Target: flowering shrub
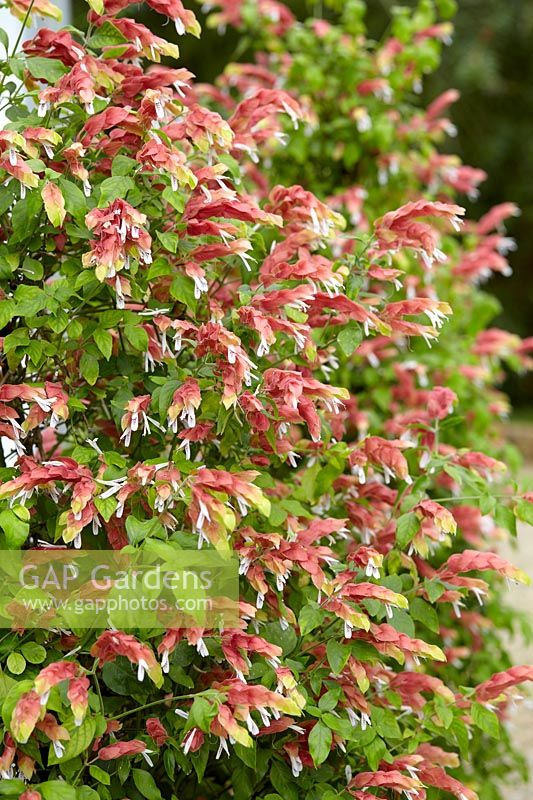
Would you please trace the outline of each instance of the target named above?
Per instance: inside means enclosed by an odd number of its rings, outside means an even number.
[[[438,145],[455,130],[446,113],[459,94],[451,89],[421,113],[417,96],[423,75],[438,64],[441,43],[449,43],[452,24],[440,21],[431,4],[419,3],[416,13],[395,7],[388,37],[378,45],[364,40],[363,3],[343,3],[341,15],[328,12],[329,18],[284,26],[257,24],[257,16],[241,14],[238,20],[213,15],[212,21],[247,27],[258,52],[255,64],[229,64],[211,96],[220,109],[231,109],[237,99],[266,85],[277,85],[296,92],[315,124],[284,131],[284,148],[271,150],[269,169],[253,176],[263,192],[269,183],[300,181],[343,212],[356,237],[371,229],[373,220],[407,199],[454,200],[460,192],[475,200],[484,172],[462,165],[456,157],[439,153]],[[502,203],[478,222],[467,223],[461,243],[444,236],[441,241],[448,260],[423,269],[418,259],[395,255],[395,263],[405,274],[388,276],[391,284],[400,277],[407,295],[435,293],[455,309],[444,336],[427,348],[422,341],[377,336],[359,346],[350,360],[356,368],[342,372],[342,382],[357,395],[361,436],[369,425],[373,433],[404,435],[406,421],[411,426],[421,412],[412,411],[417,396],[424,407],[427,387],[443,384],[455,392],[455,416],[437,423],[440,446],[469,447],[514,464],[517,456],[506,446],[494,421],[508,412],[507,398],[494,388],[501,379],[503,367],[522,370],[529,367],[532,342],[486,326],[499,310],[496,301],[478,288],[494,272],[510,274],[506,255],[516,244],[504,235],[503,221],[519,212],[512,203]],[[489,596],[478,600],[485,604],[483,621],[478,615],[447,616],[445,603],[437,607],[440,629],[445,630],[453,657],[435,672],[451,687],[464,685],[466,669],[473,684],[511,664],[498,629],[519,630],[524,621],[504,606],[505,598],[494,582]],[[507,530],[515,535],[515,521],[500,504],[471,497],[472,502],[452,509],[459,528],[453,548],[493,547]],[[487,764],[484,739],[476,737],[470,747],[469,774],[476,773],[487,797],[500,797],[494,779],[507,776],[511,756],[520,769],[520,755],[511,753],[508,742],[490,743],[492,758]],[[432,553],[432,564],[438,567],[446,556],[446,550]],[[516,515],[531,520],[527,505],[519,505]],[[340,243],[343,253],[354,251],[353,240]],[[454,4],[440,4],[438,10],[451,16]],[[390,419],[391,407],[398,415],[398,424]],[[367,290],[361,282],[355,292]]]
[[[432,62],[445,27],[433,26],[431,3],[412,16],[398,13],[395,37],[376,50],[363,36],[360,3],[345,2],[342,29],[320,20],[297,26],[289,10],[273,0],[219,3],[215,24],[258,25],[267,51],[253,66],[231,66],[216,88],[195,84],[189,70],[159,63],[179,50],[129,17],[124,0],[92,0],[87,31],[42,29],[17,53],[4,41],[7,126],[0,134],[2,384],[0,410],[5,459],[0,485],[2,548],[58,547],[96,549],[165,544],[237,553],[241,567],[240,623],[234,628],[107,631],[9,631],[2,641],[2,796],[32,800],[207,798],[439,798],[499,797],[488,766],[477,755],[493,736],[494,775],[506,753],[505,713],[515,686],[533,678],[533,667],[511,667],[490,625],[497,620],[500,579],[523,580],[522,572],[486,549],[486,542],[532,515],[532,499],[511,485],[489,435],[491,419],[504,402],[490,390],[504,360],[527,367],[529,343],[485,326],[494,305],[471,285],[488,268],[506,270],[498,226],[513,206],[503,206],[456,237],[464,212],[454,193],[474,186],[479,176],[437,153],[433,143],[445,129],[442,99],[423,115],[401,100]],[[179,0],[149,0],[150,8],[174,19],[178,34],[200,32],[195,17]],[[8,0],[18,17],[56,14],[49,2]],[[477,606],[487,595],[488,615]]]

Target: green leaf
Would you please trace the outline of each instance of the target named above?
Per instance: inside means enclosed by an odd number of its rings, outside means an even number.
[[[481,703],[473,702],[471,708],[471,713],[474,724],[494,739],[500,739],[500,725],[496,713],[487,708],[483,705]]]
[[[38,789],[44,800],[76,800],[76,791],[74,787],[68,785],[65,781],[59,780],[52,780],[39,784]]]
[[[8,670],[13,674],[19,675],[24,673],[26,666],[26,661],[24,657],[19,653],[15,652],[11,652],[8,656],[6,663]]]
[[[271,507],[270,515],[269,520],[270,525],[275,528],[282,524],[286,520],[288,515],[286,511],[277,503],[273,503]]]
[[[192,754],[190,758],[198,779],[201,782],[205,773],[205,771],[208,765],[209,757],[209,748],[202,747],[200,750]],[[179,800],[173,794],[172,800]]]
[[[426,590],[430,603],[435,603],[442,595],[446,590],[446,586],[442,582],[435,579],[431,580],[426,578],[424,581],[424,587]]]
[[[127,39],[123,35],[118,28],[108,21],[105,21],[89,39],[88,42],[88,46],[93,49],[101,49],[105,47],[127,43]]]
[[[22,284],[17,287],[14,296],[16,307],[16,314],[19,316],[34,316],[47,307],[48,300],[44,291],[38,287]]]
[[[120,469],[124,469],[126,467],[127,461],[122,455],[113,451],[106,451],[104,454],[105,461],[107,465],[111,466],[115,466]]]
[[[143,686],[140,685],[132,671],[129,662],[118,661],[111,663],[106,663],[103,668],[102,673],[102,679],[106,686],[115,694],[122,696],[131,696],[136,697],[139,692],[145,691]]]
[[[170,275],[174,272],[173,266],[164,257],[158,256],[160,257],[156,258],[150,267],[147,274],[147,279],[151,281],[158,277]]]
[[[82,221],[88,210],[88,206],[87,199],[81,189],[74,182],[60,177],[59,183],[65,202],[65,207],[68,213]]]
[[[38,664],[42,663],[46,660],[47,652],[43,646],[33,642],[27,642],[21,645],[21,651],[27,661],[32,664]]]
[[[80,360],[79,367],[82,376],[87,382],[91,386],[95,384],[99,375],[99,363],[96,357],[89,353],[84,352]]]
[[[174,254],[177,252],[179,241],[179,237],[177,234],[173,233],[157,232],[157,237],[165,249]]]
[[[95,497],[94,503],[99,513],[107,523],[114,513],[117,507],[117,500],[113,497],[101,498],[103,497]]]
[[[320,608],[316,602],[310,602],[302,608],[298,617],[298,622],[300,629],[300,634],[304,636],[322,624],[324,613]]]
[[[105,179],[99,186],[100,194],[98,205],[101,208],[110,205],[115,199],[120,198],[124,199],[129,191],[134,188],[134,183],[131,178],[124,176],[116,176]]]
[[[90,787],[86,786],[82,786],[77,788],[77,800],[100,800],[100,796],[95,790]]]
[[[96,726],[94,718],[90,717],[86,717],[80,726],[76,726],[73,721],[66,726],[71,738],[64,743],[65,750],[61,758],[57,757],[51,747],[48,764],[51,765],[67,761],[88,750],[89,747],[95,737]]]
[[[120,153],[119,155],[115,156],[112,162],[112,176],[125,176],[129,174],[140,166],[136,160]],[[102,31],[102,28],[98,29]]]
[[[409,609],[411,617],[415,620],[420,622],[433,632],[438,633],[440,628],[437,612],[431,605],[419,597],[415,597],[410,603]]]
[[[330,752],[332,741],[332,731],[322,721],[318,721],[314,726],[311,731],[308,738],[309,751],[315,765],[318,766],[326,760]]]
[[[0,528],[4,531],[6,543],[8,549],[19,549],[23,545],[27,538],[29,533],[29,514],[23,506],[17,506],[25,510],[27,515],[16,514],[15,509],[6,509],[0,512]]]
[[[519,500],[515,506],[514,512],[517,518],[522,521],[530,525],[533,525],[533,502],[525,500]]]
[[[26,255],[21,268],[22,272],[27,279],[37,281],[42,279],[44,272],[42,264],[38,261]]]
[[[515,538],[517,534],[516,517],[512,509],[506,505],[500,503],[495,507],[494,519],[497,526],[502,527],[509,531]]]
[[[396,534],[396,540],[398,547],[404,550],[420,529],[420,520],[415,512],[410,512],[400,516],[397,521]]]
[[[0,280],[9,280],[19,265],[20,258],[18,253],[9,252],[5,246],[0,246]],[[2,301],[12,303],[12,300]],[[13,236],[11,240],[13,240]]]
[[[319,698],[318,707],[321,711],[333,711],[336,707],[338,703],[339,699],[339,692],[335,690],[329,690]]]
[[[41,196],[38,191],[29,191],[25,198],[17,201],[13,208],[12,215],[12,225],[14,233],[10,240],[10,245],[23,241],[31,236],[39,223],[40,211],[43,205]]]
[[[153,777],[146,769],[133,769],[132,772],[133,780],[138,791],[148,800],[162,800],[162,797]]]
[[[237,183],[241,181],[241,166],[239,162],[228,153],[222,152],[216,155],[221,164],[225,164],[229,169],[231,175],[235,178]]]
[[[231,796],[232,800],[250,800],[254,795],[254,788],[257,782],[256,776],[252,770],[237,762],[232,770],[232,783],[233,783]]]
[[[5,213],[11,205],[13,201],[14,197],[14,183],[0,186],[0,215]]]
[[[252,770],[256,770],[257,764],[257,753],[255,745],[252,747],[245,747],[236,742],[233,746],[233,750],[239,759],[247,766]]]
[[[437,695],[434,699],[435,712],[437,716],[446,730],[452,725],[454,718],[453,709],[448,705],[447,705],[443,699]]]
[[[372,741],[363,747],[363,750],[371,771],[377,771],[379,764],[383,759],[387,752],[387,748],[383,739],[378,736],[376,736]]]
[[[492,514],[496,505],[496,498],[487,493],[480,496],[478,503],[479,503],[479,508],[482,514],[485,515]]]
[[[415,637],[415,625],[410,615],[404,610],[397,608],[392,608],[392,615],[390,619],[390,624],[397,630],[411,637]]]
[[[58,59],[42,57],[38,56],[26,59],[26,66],[30,73],[34,78],[46,80],[49,84],[54,84],[64,75],[70,70]]]
[[[124,328],[124,333],[127,339],[134,349],[143,352],[147,351],[148,347],[148,335],[145,329],[138,325],[126,325]]]
[[[17,681],[6,674],[0,666],[0,705],[4,701],[12,687],[16,685]]]
[[[470,736],[470,732],[466,724],[461,720],[455,717],[449,729],[451,733],[452,733],[459,748],[462,759],[466,762],[469,756]]]
[[[310,514],[309,510],[298,501],[289,499],[290,498],[284,498],[281,502],[282,506],[290,513],[296,515],[294,516],[312,517],[312,514]]]
[[[436,4],[440,15],[445,19],[453,18],[457,12],[458,8],[457,0],[437,0]]]
[[[371,719],[372,719],[372,723],[378,733],[385,739],[402,739],[402,734],[394,713],[389,709],[377,706],[372,708]]]
[[[176,767],[176,759],[172,751],[167,747],[163,752],[163,761],[166,774],[172,781],[174,778]]]
[[[192,279],[178,272],[175,276],[170,287],[170,294],[172,298],[184,304],[193,311],[196,307],[197,302],[194,294],[194,283]]]
[[[294,650],[298,642],[298,638],[293,627],[282,628],[278,622],[271,623],[267,623],[264,627],[264,638],[269,642],[282,648],[283,654],[285,657]]]
[[[163,199],[173,207],[180,215],[183,211],[185,206],[185,200],[183,194],[173,190],[171,187],[167,187],[162,194]]]
[[[7,60],[8,65],[11,72],[13,76],[21,80],[23,79],[26,66],[26,62],[25,58],[20,55],[15,55]]]
[[[334,674],[339,675],[346,664],[351,652],[350,647],[339,642],[335,639],[331,639],[327,642],[326,651],[329,664]]]
[[[183,382],[178,380],[168,380],[161,386],[156,389],[153,396],[153,403],[157,405],[158,411],[161,421],[163,421],[166,417],[168,409],[171,403],[174,392],[175,392]]]
[[[2,779],[0,782],[0,796],[3,797],[18,798],[24,791],[27,787],[23,781],[19,779]]]
[[[298,800],[302,797],[298,786],[292,778],[292,774],[286,765],[275,760],[270,771],[270,779],[274,788],[286,800]]]
[[[195,698],[190,710],[188,723],[190,727],[197,726],[203,731],[208,732],[212,721],[216,715],[217,711],[217,707],[216,704],[209,702],[206,698],[199,696]]]
[[[132,544],[136,544],[151,536],[165,537],[165,533],[164,528],[157,518],[145,520],[139,520],[132,515],[129,515],[126,520],[126,529],[128,537],[128,541]]]
[[[110,775],[104,770],[96,765],[89,766],[89,772],[92,777],[97,781],[102,784],[106,785],[110,785],[111,779]]]
[[[101,328],[97,328],[92,335],[95,342],[98,348],[106,360],[108,361],[112,354],[113,344],[113,338],[109,331]]]
[[[9,298],[9,299],[0,300],[0,329],[4,328],[11,320],[15,316],[16,312],[16,305],[13,300]]]
[[[20,327],[5,337],[3,344],[3,350],[6,354],[20,346],[29,344],[29,331],[25,328]]]
[[[356,323],[348,323],[340,332],[337,338],[338,343],[345,356],[350,356],[357,348],[360,344],[363,337],[361,327]]]

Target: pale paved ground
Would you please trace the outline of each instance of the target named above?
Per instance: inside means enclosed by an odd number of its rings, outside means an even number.
[[[529,785],[521,787],[510,787],[505,793],[506,800],[533,800],[533,703],[521,703],[514,711],[511,721],[512,728],[510,729],[517,747],[529,761],[531,773]],[[508,547],[501,550],[501,555],[507,558],[526,572],[533,579],[533,527],[524,524],[519,526],[518,540],[516,549]],[[510,604],[519,610],[528,612],[533,620],[533,584],[531,585],[514,587],[510,590],[508,599]],[[533,646],[519,640],[514,640],[511,644],[513,661],[518,664],[533,664]],[[533,467],[530,466],[525,472],[526,481],[530,484],[533,477]],[[533,691],[530,684],[530,696],[533,701]]]

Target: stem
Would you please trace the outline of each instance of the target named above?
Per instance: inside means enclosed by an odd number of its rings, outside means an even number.
[[[20,30],[16,40],[14,46],[11,57],[15,56],[19,45],[22,38],[23,33],[34,5],[35,0],[31,0],[30,4],[22,22]]]
[[[105,708],[98,679],[96,673],[96,664],[98,663],[98,659],[95,659],[95,662],[93,666],[94,671],[93,674],[96,690],[99,699],[100,707],[103,716],[105,717]]]
[[[443,503],[448,502],[458,502],[472,500],[479,500],[480,495],[472,495],[468,496],[463,496],[446,497],[436,498],[430,498],[435,502]],[[490,496],[496,499],[502,499],[515,500],[520,499],[522,495],[494,494]]]
[[[180,695],[158,699],[147,704],[136,707],[120,714],[107,718],[111,720],[118,720],[136,713],[142,710],[153,707],[159,704],[181,699],[192,699],[202,694],[201,692],[196,694],[192,694]]]

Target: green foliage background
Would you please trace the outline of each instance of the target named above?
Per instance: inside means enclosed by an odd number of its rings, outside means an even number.
[[[509,278],[494,278],[489,287],[502,302],[504,310],[497,324],[525,337],[533,334],[533,5],[530,0],[461,0],[455,21],[456,31],[452,47],[446,49],[440,71],[428,82],[427,91],[430,97],[450,86],[458,87],[462,96],[452,115],[458,129],[458,139],[451,145],[466,163],[486,169],[489,178],[481,187],[481,195],[474,208],[476,217],[503,199],[516,201],[522,210],[522,216],[509,222],[509,234],[517,239],[519,248],[510,258],[514,274]],[[516,407],[533,406],[533,379],[529,376],[509,378],[508,390]]]

